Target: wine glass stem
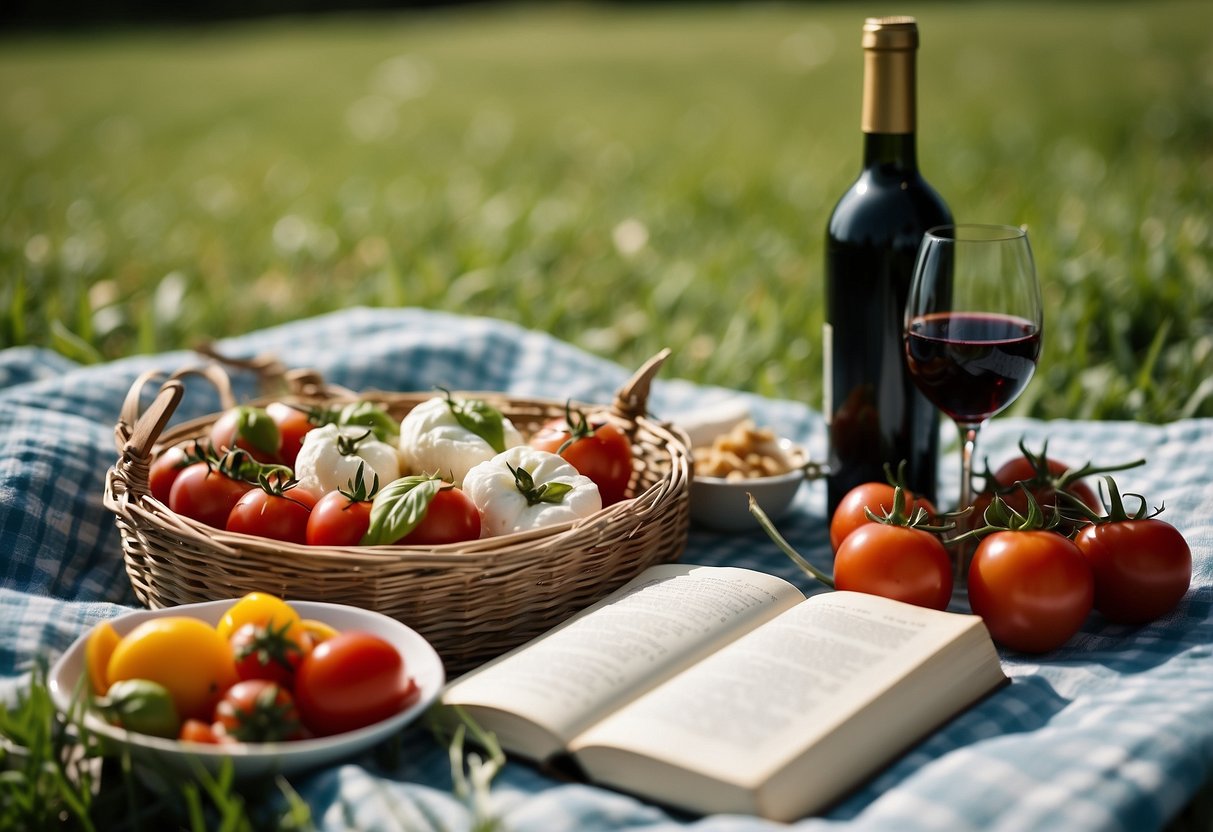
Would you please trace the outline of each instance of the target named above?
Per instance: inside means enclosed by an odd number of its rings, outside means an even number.
[[[961,444],[961,466],[960,497],[957,509],[962,510],[972,504],[973,500],[972,487],[973,465],[973,458],[978,434],[981,424],[976,422],[975,424],[958,424],[959,428]]]
[[[959,503],[956,510],[963,510],[973,504],[972,486],[973,460],[977,437],[981,424],[958,424],[961,442],[961,474]],[[967,575],[969,561],[976,546],[971,540],[959,544],[953,544],[951,552],[955,591],[962,596],[967,594]]]

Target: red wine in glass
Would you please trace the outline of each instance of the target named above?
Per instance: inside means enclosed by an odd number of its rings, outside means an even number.
[[[960,441],[961,480],[958,510],[973,505],[972,471],[978,434],[986,421],[1012,404],[1034,375],[1041,348],[1043,316],[1039,284],[1025,228],[1003,225],[959,224],[928,229],[920,244],[904,312],[903,347],[907,372],[922,394],[957,424]],[[963,587],[967,570],[968,546],[953,546],[953,571],[959,588]]]
[[[1035,323],[1015,316],[990,313],[945,312],[922,315],[911,319],[907,325],[905,345],[907,364],[911,376],[924,395],[944,413],[959,423],[983,422],[1010,405],[1027,385],[1034,373],[1041,346],[1040,330]]]

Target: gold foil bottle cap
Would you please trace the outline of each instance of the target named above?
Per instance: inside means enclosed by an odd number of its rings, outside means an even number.
[[[914,50],[918,48],[919,40],[916,19],[910,16],[867,17],[863,28],[862,47],[866,49],[889,50]]]
[[[864,133],[891,134],[910,134],[914,132],[916,116],[915,87],[915,59],[919,41],[916,19],[908,16],[866,18],[863,30],[862,42],[865,63],[863,105],[861,124]]]

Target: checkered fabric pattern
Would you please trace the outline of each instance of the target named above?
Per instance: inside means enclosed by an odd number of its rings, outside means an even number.
[[[1139,830],[1160,828],[1186,804],[1213,770],[1213,420],[1188,420],[1166,425],[996,419],[983,434],[980,451],[996,464],[1014,454],[1020,437],[1069,461],[1147,459],[1149,464],[1117,476],[1123,490],[1145,493],[1186,536],[1195,555],[1192,589],[1173,614],[1138,629],[1114,625],[1094,615],[1065,647],[1044,656],[1001,655],[1011,683],[933,734],[826,812],[795,824],[795,829],[982,830]],[[173,371],[198,360],[190,353],[161,354],[84,367],[41,349],[15,348],[0,352],[0,693],[13,697],[37,654],[54,658],[91,625],[136,604],[123,568],[118,533],[101,500],[104,473],[114,460],[113,429],[122,400],[136,376],[149,368]],[[548,336],[499,321],[412,310],[357,309],[254,333],[217,344],[224,354],[245,357],[272,352],[289,365],[315,367],[330,381],[358,390],[492,389],[527,396],[607,402],[631,372]],[[469,811],[451,795],[447,751],[416,725],[408,731],[399,765],[385,770],[371,755],[297,778],[293,783],[323,829],[429,828],[436,819],[448,830],[466,826]],[[522,763],[509,763],[494,783],[494,808],[512,830],[768,830],[776,826],[751,817],[685,817],[604,789],[558,782]],[[684,562],[746,566],[782,575],[810,592],[818,590],[758,530],[730,536],[693,528]],[[824,569],[830,566],[822,484],[810,482],[779,527],[796,547]],[[747,396],[754,418],[806,443],[819,459],[825,446],[822,416],[805,404]],[[736,393],[662,377],[655,383],[649,409],[660,418],[674,418]],[[219,408],[213,392],[202,382],[188,391],[174,419],[202,416]],[[942,494],[956,493],[955,445],[942,464]],[[236,377],[237,396],[254,395],[253,379]]]

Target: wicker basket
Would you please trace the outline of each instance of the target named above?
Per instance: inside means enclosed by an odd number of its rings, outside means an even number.
[[[183,377],[200,374],[217,386],[224,409],[235,403],[227,375],[216,363],[181,371],[166,379],[146,411],[140,412],[142,390],[161,376],[147,373],[132,385],[115,430],[120,457],[107,474],[104,504],[117,516],[127,572],[138,599],[151,608],[240,596],[249,591],[267,591],[289,599],[337,602],[379,611],[413,627],[433,643],[452,674],[462,672],[545,631],[655,563],[677,560],[685,547],[689,523],[690,451],[685,433],[643,415],[651,381],[668,352],[653,357],[618,393],[608,413],[633,441],[634,471],[628,493],[634,496],[578,521],[537,531],[440,546],[308,547],[218,530],[176,514],[149,495],[149,463],[161,449],[205,434],[218,413],[164,430],[183,394]],[[359,398],[379,403],[398,419],[433,393],[355,393],[324,384],[314,373],[297,372],[281,374],[291,393],[271,398],[308,404],[333,403]],[[503,412],[526,435],[565,410],[565,402],[515,398],[497,393],[462,393],[487,400]]]

